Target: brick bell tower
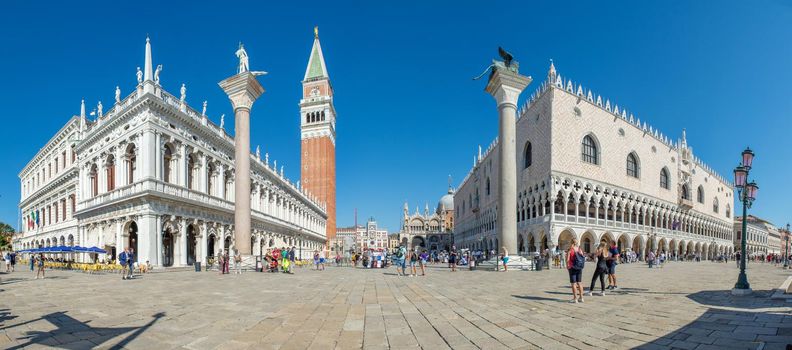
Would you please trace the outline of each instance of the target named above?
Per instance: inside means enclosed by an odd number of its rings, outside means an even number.
[[[314,28],[315,37],[303,82],[303,97],[300,102],[301,130],[301,182],[303,188],[326,204],[328,218],[326,233],[328,250],[330,247],[330,241],[335,237],[336,229],[336,184],[335,159],[336,115],[333,100],[333,91],[327,71],[318,35],[318,28]]]

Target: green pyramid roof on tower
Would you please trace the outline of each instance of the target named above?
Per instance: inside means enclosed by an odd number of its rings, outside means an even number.
[[[325,78],[329,78],[326,68],[320,42],[319,43],[318,34],[316,34],[311,53],[305,75],[304,80],[315,80]]]

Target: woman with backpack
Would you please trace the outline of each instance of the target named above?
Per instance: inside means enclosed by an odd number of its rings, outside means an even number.
[[[570,279],[570,281],[573,293],[573,299],[569,302],[573,303],[584,302],[583,297],[583,289],[581,285],[582,277],[582,271],[585,264],[586,256],[584,252],[579,248],[577,239],[573,238],[567,256],[568,256],[567,267]]]
[[[595,285],[597,278],[599,278],[601,287],[600,295],[603,296],[605,295],[605,277],[608,273],[607,259],[609,255],[607,242],[603,240],[599,245],[597,249],[595,255],[596,259],[596,267],[591,283],[588,294],[588,296],[592,296]]]

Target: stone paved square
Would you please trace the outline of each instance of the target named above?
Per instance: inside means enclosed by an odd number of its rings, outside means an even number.
[[[620,289],[605,296],[587,297],[584,304],[571,304],[566,270],[493,272],[461,270],[453,273],[439,264],[430,268],[425,277],[398,277],[393,268],[371,270],[330,267],[324,272],[298,268],[294,275],[247,272],[241,275],[219,275],[215,272],[183,272],[150,273],[127,282],[112,274],[92,275],[67,271],[49,271],[45,280],[32,280],[33,274],[21,268],[14,273],[1,275],[0,348],[127,349],[542,349],[784,349],[792,340],[792,304],[768,298],[772,291],[781,284],[789,273],[767,264],[750,264],[748,272],[755,295],[737,298],[728,294],[738,274],[735,264],[675,262],[660,269],[648,269],[643,263],[618,266]],[[587,288],[594,265],[588,263],[583,280]]]

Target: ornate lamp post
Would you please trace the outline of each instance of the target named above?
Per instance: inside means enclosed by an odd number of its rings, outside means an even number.
[[[758,187],[755,182],[748,182],[748,177],[754,156],[754,152],[747,148],[742,153],[742,161],[740,165],[736,167],[734,171],[735,185],[738,189],[739,197],[742,202],[743,206],[740,266],[740,271],[737,283],[732,290],[732,295],[750,295],[752,291],[745,272],[747,256],[746,242],[747,236],[747,210],[756,198]]]
[[[789,266],[788,263],[789,237],[790,233],[790,226],[789,222],[786,226],[786,230],[785,239],[786,240],[785,245],[784,263],[783,267],[786,269]]]

